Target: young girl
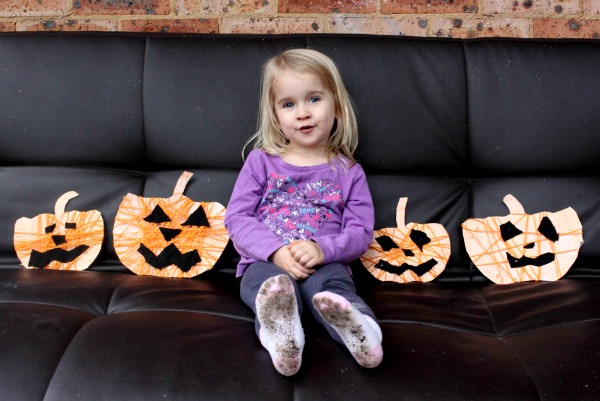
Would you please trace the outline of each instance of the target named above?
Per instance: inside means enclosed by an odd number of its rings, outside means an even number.
[[[363,168],[352,157],[357,145],[357,129],[354,111],[339,73],[332,60],[320,52],[304,49],[291,49],[269,60],[263,68],[260,114],[257,133],[247,142],[255,142],[254,150],[250,152],[236,182],[225,216],[225,224],[235,247],[241,256],[236,275],[241,277],[241,298],[256,313],[256,330],[261,343],[269,352],[275,367],[281,374],[288,376],[295,374],[301,366],[304,337],[300,316],[305,305],[336,341],[344,344],[359,364],[369,368],[378,366],[383,358],[381,330],[372,311],[356,293],[348,263],[363,254],[372,240],[374,221],[373,204]]]

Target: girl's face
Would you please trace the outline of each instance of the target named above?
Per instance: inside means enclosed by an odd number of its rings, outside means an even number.
[[[334,99],[333,94],[327,89],[316,75],[309,73],[300,73],[289,70],[285,70],[275,83],[274,88],[274,106],[279,125],[284,134],[289,141],[288,152],[308,152],[314,155],[323,152],[328,152],[327,142],[336,118]]]

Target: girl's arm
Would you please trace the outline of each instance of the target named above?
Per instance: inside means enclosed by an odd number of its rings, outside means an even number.
[[[365,174],[361,166],[357,166],[356,173],[353,177],[349,178],[353,180],[346,201],[342,216],[341,232],[338,234],[314,237],[313,240],[319,245],[323,252],[324,258],[324,264],[335,262],[347,263],[360,257],[368,248],[373,239],[374,221],[374,210],[373,203]]]
[[[264,224],[258,220],[256,213],[263,194],[266,183],[266,176],[262,170],[256,152],[251,152],[248,157],[238,177],[228,204],[224,222],[234,246],[240,255],[260,261],[266,261],[279,248],[283,245],[277,236]]]

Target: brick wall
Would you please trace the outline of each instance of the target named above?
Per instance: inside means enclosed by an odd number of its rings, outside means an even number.
[[[424,36],[481,37],[485,36],[559,38],[600,38],[600,0],[0,0],[0,31],[46,30],[51,31],[133,31],[219,33],[349,33]]]

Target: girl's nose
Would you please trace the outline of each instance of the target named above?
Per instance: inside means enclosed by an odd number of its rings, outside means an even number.
[[[297,118],[300,119],[304,119],[310,116],[310,114],[308,110],[305,106],[299,106],[297,109]]]

